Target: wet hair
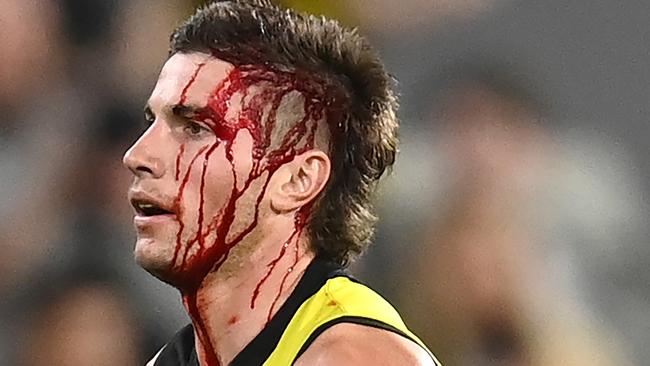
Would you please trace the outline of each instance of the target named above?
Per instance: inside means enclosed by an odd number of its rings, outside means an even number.
[[[397,103],[393,89],[393,81],[367,40],[351,29],[344,28],[337,21],[280,8],[267,0],[233,0],[229,1],[215,1],[201,8],[183,24],[172,33],[170,44],[170,54],[196,52],[210,53],[235,65],[252,64],[266,66],[281,70],[291,70],[308,73],[337,85],[347,100],[340,115],[340,120],[334,124],[341,130],[331,138],[329,155],[332,162],[332,172],[325,188],[314,205],[307,226],[312,250],[318,255],[345,265],[365,248],[372,238],[376,218],[371,201],[378,180],[394,162],[397,151],[397,137],[398,121],[395,114]],[[328,121],[333,136],[332,121]]]

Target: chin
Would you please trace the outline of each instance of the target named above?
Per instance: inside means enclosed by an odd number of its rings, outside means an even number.
[[[138,265],[151,274],[162,281],[173,285],[173,265],[172,261],[173,257],[173,245],[167,243],[163,243],[151,238],[139,238],[136,243],[134,254],[135,260]]]

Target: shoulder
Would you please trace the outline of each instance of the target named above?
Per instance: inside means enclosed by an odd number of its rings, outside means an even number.
[[[396,333],[369,326],[351,323],[340,323],[330,328],[317,338],[297,361],[296,366],[314,365],[318,366],[339,365],[401,365],[436,366],[429,353],[416,343]]]

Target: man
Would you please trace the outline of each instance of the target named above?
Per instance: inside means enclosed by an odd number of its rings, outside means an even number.
[[[279,9],[265,0],[216,1],[200,10],[172,34],[170,55],[144,111],[149,128],[124,156],[124,164],[136,175],[128,196],[136,211],[135,224],[138,236],[134,254],[139,264],[156,277],[178,288],[193,324],[182,330],[155,357],[149,365],[436,365],[434,357],[404,325],[396,311],[375,292],[347,277],[341,268],[365,247],[371,236],[374,220],[368,200],[381,174],[393,164],[396,148],[395,102],[387,73],[364,39],[334,22]]]

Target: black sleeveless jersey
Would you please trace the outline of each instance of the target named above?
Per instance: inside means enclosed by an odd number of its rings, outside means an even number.
[[[316,258],[307,268],[303,276],[290,296],[267,325],[231,362],[229,366],[291,366],[295,361],[323,331],[336,324],[343,322],[362,324],[397,333],[417,343],[430,354],[436,365],[441,365],[426,347],[404,324],[396,310],[378,294],[350,277],[337,265]],[[194,341],[194,332],[192,326],[188,325],[177,333],[173,338],[148,365],[159,366],[199,366]]]

